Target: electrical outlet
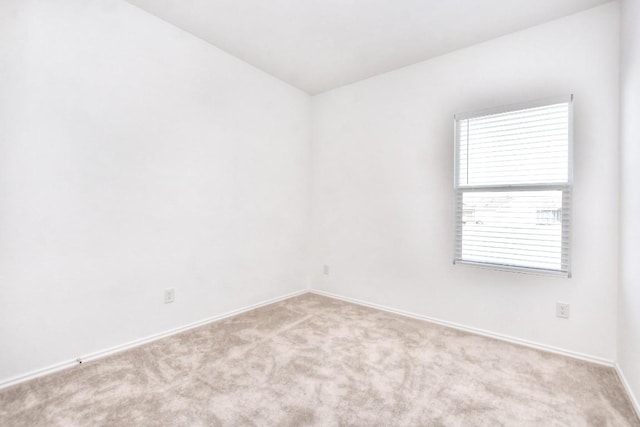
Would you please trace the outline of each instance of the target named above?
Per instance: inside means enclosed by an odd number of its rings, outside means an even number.
[[[324,265],[323,268],[323,274],[325,275],[329,275],[329,267],[328,265]]]
[[[169,288],[171,289],[165,289],[164,294],[164,304],[173,303],[175,299],[175,289],[173,288]]]
[[[556,307],[556,317],[560,318],[569,319],[570,315],[570,304],[566,303],[557,302]]]

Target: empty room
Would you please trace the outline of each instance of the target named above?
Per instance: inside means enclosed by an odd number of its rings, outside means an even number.
[[[640,0],[0,0],[0,426],[640,426]]]

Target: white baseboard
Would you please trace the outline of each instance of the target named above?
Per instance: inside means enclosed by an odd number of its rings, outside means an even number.
[[[418,314],[385,306],[353,298],[343,296],[324,291],[312,289],[311,292],[320,295],[348,302],[381,310],[392,313],[425,321],[467,332],[500,340],[544,351],[562,355],[577,359],[610,367],[614,367],[614,361],[607,359],[568,350],[540,343],[522,339],[473,327]]]
[[[32,371],[0,381],[0,389],[12,386],[13,385],[76,366],[80,363],[99,359],[109,355],[133,348],[154,341],[210,323],[234,316],[257,308],[290,298],[303,294],[308,293],[309,289],[303,289],[298,291],[270,299],[198,321],[179,327],[131,341],[126,343],[90,353],[72,360],[69,360]]]
[[[618,364],[610,360],[580,353],[489,331],[389,307],[365,301],[315,289],[303,289],[298,291],[274,298],[185,325],[92,353],[43,368],[0,381],[0,389],[79,365],[79,361],[85,362],[98,359],[191,329],[227,318],[264,306],[309,292],[320,295],[409,317],[476,334],[532,348],[562,355],[610,367],[614,367],[640,417],[640,407],[624,376]]]
[[[615,369],[617,374],[627,393],[638,418],[640,419],[640,403],[636,397],[627,380],[619,364],[615,362]]]

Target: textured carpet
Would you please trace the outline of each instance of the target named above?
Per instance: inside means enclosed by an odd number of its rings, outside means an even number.
[[[640,426],[613,369],[555,355],[312,294],[305,294],[145,345],[140,347],[0,391],[0,426],[88,426],[101,425],[216,426],[257,425],[276,426],[323,425],[392,426]]]

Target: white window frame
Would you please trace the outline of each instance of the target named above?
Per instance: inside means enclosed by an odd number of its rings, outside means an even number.
[[[569,278],[571,277],[572,256],[572,222],[573,176],[573,149],[574,131],[573,94],[570,95],[540,99],[527,102],[485,109],[472,112],[454,114],[454,233],[453,264],[469,265],[496,270],[514,272],[547,275]],[[568,173],[567,182],[543,184],[478,185],[460,185],[459,180],[459,155],[460,143],[458,135],[458,127],[460,121],[473,118],[551,105],[561,103],[568,103]],[[504,264],[476,262],[460,259],[458,255],[458,237],[462,235],[461,229],[463,222],[462,198],[462,194],[466,192],[489,191],[563,191],[563,212],[566,212],[567,219],[562,218],[562,227],[567,227],[568,251],[566,270],[554,270]]]

